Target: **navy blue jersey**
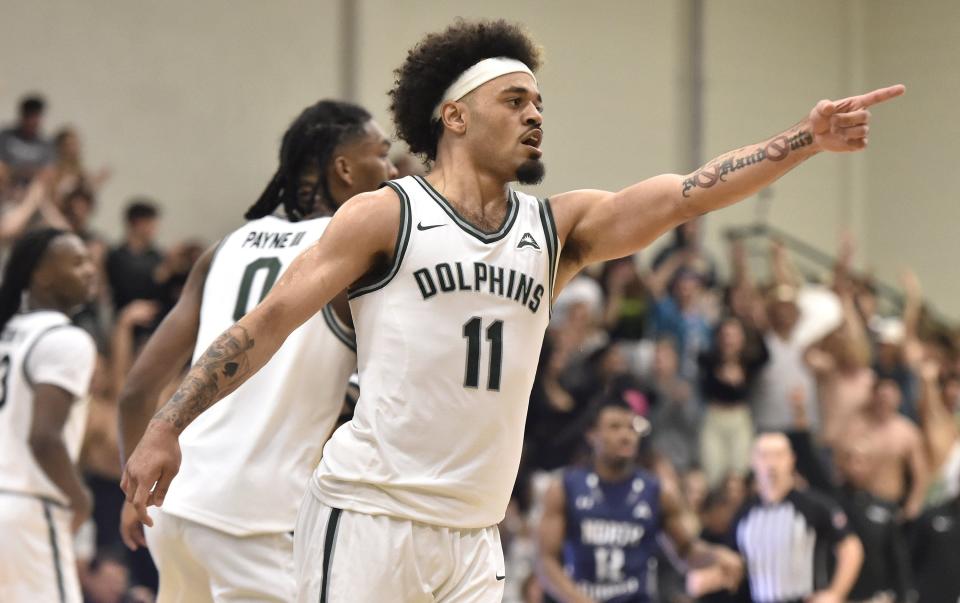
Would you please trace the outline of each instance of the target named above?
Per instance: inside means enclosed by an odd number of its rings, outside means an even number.
[[[631,478],[615,483],[603,482],[591,469],[567,469],[564,474],[566,531],[563,552],[566,571],[587,595],[598,601],[610,603],[645,603],[649,601],[648,568],[658,552],[657,535],[660,530],[660,485],[658,479],[638,469]]]

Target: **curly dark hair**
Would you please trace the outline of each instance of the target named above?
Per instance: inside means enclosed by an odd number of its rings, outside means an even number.
[[[440,122],[432,120],[432,112],[446,90],[463,72],[476,63],[487,58],[506,57],[521,61],[536,73],[541,63],[541,50],[528,35],[522,26],[502,20],[486,21],[468,21],[459,19],[443,32],[430,34],[409,51],[405,62],[395,72],[395,86],[389,93],[391,100],[390,108],[396,125],[398,136],[408,144],[411,152],[425,155],[430,161],[435,159],[442,126]]]

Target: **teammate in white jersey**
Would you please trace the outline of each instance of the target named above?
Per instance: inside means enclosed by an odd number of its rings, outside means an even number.
[[[292,531],[307,482],[341,410],[348,379],[357,364],[352,324],[344,297],[326,306],[287,337],[286,342],[261,372],[181,433],[182,466],[165,497],[165,505],[152,514],[154,525],[146,532],[129,503],[123,511],[121,534],[131,549],[147,544],[160,573],[158,601],[291,601],[295,595]],[[134,365],[120,397],[120,423],[126,452],[132,452],[156,407],[158,395],[190,357],[203,351],[217,335],[256,305],[297,255],[318,240],[336,208],[355,194],[371,190],[396,174],[388,156],[390,143],[366,109],[339,101],[322,101],[304,110],[284,134],[277,173],[245,218],[252,221],[230,234],[201,258],[191,272],[179,302],[156,331]],[[287,219],[270,215],[282,203]]]
[[[76,235],[57,229],[44,229],[28,233],[14,245],[0,285],[0,602],[32,601],[81,603],[82,599],[73,547],[73,534],[91,513],[92,500],[74,464],[78,457],[86,423],[86,398],[96,358],[95,343],[87,333],[71,324],[68,315],[93,298],[96,269],[83,242]]]
[[[164,408],[159,411],[126,469],[122,485],[139,512],[160,502],[178,465],[177,436],[199,413],[254,374],[271,357],[287,335],[345,287],[351,287],[351,307],[357,331],[361,392],[354,418],[331,437],[300,512],[295,539],[299,600],[360,603],[378,601],[496,601],[501,597],[504,574],[496,524],[503,516],[518,467],[526,408],[552,299],[583,265],[631,254],[679,223],[746,198],[819,151],[853,151],[866,147],[868,106],[903,93],[899,85],[839,101],[821,101],[801,122],[769,140],[728,153],[689,175],[660,175],[616,192],[578,189],[543,201],[511,191],[509,182],[534,183],[542,178],[543,103],[534,72],[540,63],[538,48],[518,26],[508,23],[459,21],[444,32],[429,35],[410,52],[397,72],[391,107],[400,138],[434,162],[427,179],[408,178],[350,200],[337,213],[321,240],[298,258],[261,305],[214,341]]]

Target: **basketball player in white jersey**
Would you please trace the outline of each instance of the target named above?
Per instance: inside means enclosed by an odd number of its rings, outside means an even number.
[[[147,544],[159,571],[159,602],[237,601],[291,601],[295,596],[292,531],[308,479],[337,420],[349,378],[356,365],[355,342],[345,297],[328,305],[288,336],[284,345],[260,373],[180,434],[183,463],[167,494],[164,508],[153,513],[153,526],[146,533],[131,506],[125,505],[121,528],[122,537],[132,549]],[[337,207],[352,196],[373,189],[396,174],[388,156],[390,143],[367,111],[353,104],[323,100],[304,110],[284,134],[277,173],[245,218],[252,220],[205,253],[191,272],[180,300],[152,337],[132,369],[120,398],[120,423],[126,452],[132,452],[156,407],[159,393],[193,354],[202,352],[219,333],[259,303],[297,254],[317,241]],[[270,215],[282,203],[287,219]]]
[[[86,398],[96,358],[95,343],[87,333],[71,324],[69,315],[93,298],[96,269],[83,242],[75,235],[55,228],[29,232],[14,245],[0,285],[0,602],[34,601],[80,603],[82,599],[73,547],[73,534],[90,514],[92,500],[75,466],[82,442],[86,420]]]
[[[511,190],[509,182],[534,183],[542,178],[543,103],[534,73],[540,62],[538,48],[518,26],[504,22],[458,22],[443,32],[430,35],[411,51],[397,72],[391,107],[400,138],[435,162],[427,178],[409,177],[350,200],[339,210],[319,242],[299,257],[262,303],[216,339],[199,359],[170,401],[156,414],[125,472],[122,487],[143,516],[147,505],[160,505],[178,465],[177,436],[196,416],[258,371],[292,331],[347,286],[357,335],[361,393],[353,420],[333,433],[300,511],[295,538],[299,601],[361,602],[496,601],[502,596],[504,567],[496,524],[503,518],[518,466],[528,399],[552,299],[584,265],[633,253],[679,223],[746,198],[819,151],[853,151],[866,147],[869,115],[865,107],[903,93],[899,85],[839,101],[822,101],[799,123],[771,139],[730,152],[689,175],[661,174],[617,192],[578,190],[543,200]]]

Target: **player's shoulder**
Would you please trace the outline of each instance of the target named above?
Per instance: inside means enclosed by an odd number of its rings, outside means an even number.
[[[642,479],[645,483],[658,486],[660,485],[660,480],[658,476],[653,472],[643,468],[637,468],[634,474],[636,479]]]
[[[38,333],[29,353],[30,361],[42,361],[45,356],[61,356],[74,357],[79,360],[94,357],[96,352],[96,345],[92,336],[85,330],[71,323],[67,322],[49,326]]]
[[[45,341],[54,341],[68,343],[85,346],[95,347],[95,343],[93,337],[85,330],[71,323],[64,323],[66,324],[57,325],[42,333],[40,337]]]
[[[402,210],[409,209],[409,202],[406,194],[401,187],[397,186],[395,181],[387,181],[377,190],[360,193],[352,197],[339,207],[333,219],[338,222],[361,222],[365,227],[390,226],[395,226],[400,222]]]
[[[607,191],[595,189],[577,189],[549,196],[546,201],[560,239],[566,246],[570,234],[574,229],[585,217],[590,208],[613,197],[614,193]]]
[[[399,180],[392,180],[383,182],[377,189],[356,194],[347,201],[342,207],[352,206],[357,207],[363,207],[374,204],[399,201],[403,196],[408,194],[409,184],[405,184],[403,179]]]
[[[587,484],[590,480],[590,475],[594,473],[591,469],[584,467],[575,465],[571,465],[563,468],[561,471],[561,480],[566,486],[567,484],[574,485]]]
[[[612,192],[596,189],[577,189],[556,194],[549,197],[548,201],[551,208],[558,218],[566,218],[574,216],[578,216],[591,205],[613,196]]]

